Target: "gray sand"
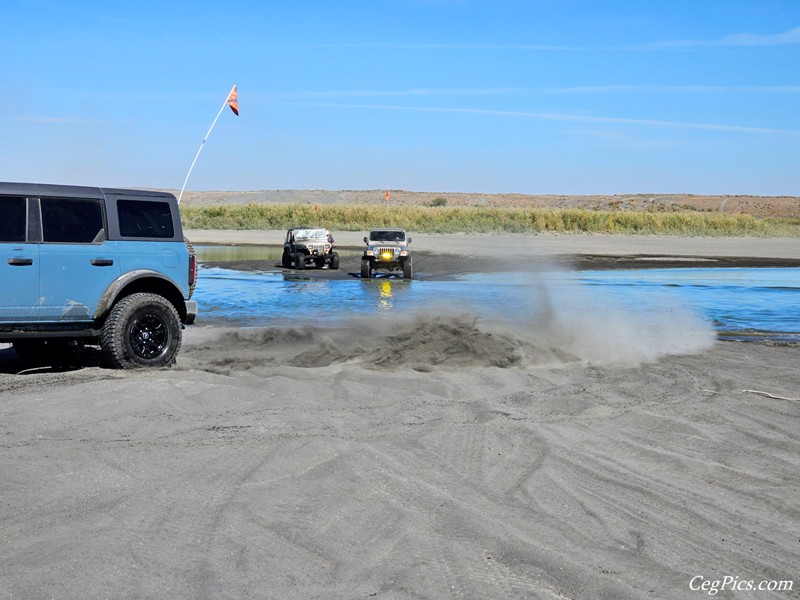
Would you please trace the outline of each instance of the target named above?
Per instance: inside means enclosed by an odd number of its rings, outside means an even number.
[[[521,245],[539,257],[566,255],[697,257],[717,258],[724,257],[740,257],[800,260],[800,238],[717,237],[637,236],[590,234],[559,235],[555,234],[528,235],[524,234],[419,234],[411,231],[412,249],[433,252],[442,251],[470,256],[505,256],[519,252]],[[236,230],[187,230],[186,234],[194,243],[251,244],[282,245],[286,231]],[[350,247],[363,247],[364,232],[334,232],[337,244]]]
[[[124,372],[88,368],[66,373],[0,374],[0,523],[0,598],[633,598],[689,598],[707,595],[689,590],[691,579],[795,580],[794,592],[721,592],[718,598],[798,598],[800,555],[800,347],[717,342],[701,324],[688,333],[668,320],[652,329],[602,330],[603,317],[562,327],[538,317],[509,328],[458,315],[419,315],[368,326],[353,323],[332,331],[305,322],[292,329],[227,330],[188,328],[178,366],[172,370]],[[12,350],[0,350],[0,366],[14,360]],[[450,252],[480,252],[481,240],[471,250],[449,244]]]

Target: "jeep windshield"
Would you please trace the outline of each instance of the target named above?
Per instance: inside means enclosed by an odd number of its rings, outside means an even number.
[[[327,235],[325,229],[302,229],[294,231],[294,235],[296,240],[323,240],[323,241],[327,239]]]
[[[369,240],[377,242],[401,242],[405,241],[405,231],[371,231]]]

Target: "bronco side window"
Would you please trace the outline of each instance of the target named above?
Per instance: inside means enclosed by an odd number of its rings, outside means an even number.
[[[26,202],[25,198],[15,197],[7,197],[5,198],[0,198],[0,242],[24,242],[26,239],[26,227],[27,223],[26,216]]]
[[[68,243],[91,243],[97,239],[102,239],[102,234],[104,230],[101,204],[97,200],[77,198],[41,198],[42,224],[43,242]]]
[[[120,234],[124,237],[170,238],[174,237],[174,230],[171,210],[168,202],[125,200],[118,200],[117,207],[119,218]]]

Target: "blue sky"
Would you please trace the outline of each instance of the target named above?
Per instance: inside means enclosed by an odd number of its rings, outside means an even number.
[[[3,4],[0,75],[0,180],[180,189],[198,146],[234,83],[238,84],[240,117],[225,109],[203,150],[187,187],[191,190],[317,189],[394,189],[490,193],[575,194],[666,193],[800,195],[800,3],[796,0],[607,0],[389,0],[189,2],[108,2],[12,0]]]

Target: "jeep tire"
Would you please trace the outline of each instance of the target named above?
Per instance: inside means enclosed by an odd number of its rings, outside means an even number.
[[[361,264],[361,279],[369,279],[371,276],[371,272],[372,270],[370,262],[368,259],[362,259]]]
[[[281,262],[281,266],[284,268],[290,268],[291,266],[291,255],[287,249],[284,249],[282,255]]]
[[[107,365],[113,368],[165,367],[174,365],[182,340],[182,333],[180,319],[174,306],[162,296],[150,293],[135,293],[120,300],[112,309],[102,328],[100,342],[104,359]]]
[[[305,264],[305,255],[301,252],[297,252],[295,255],[295,268],[298,270],[304,270],[306,265]]]
[[[409,279],[413,277],[413,265],[411,257],[406,257],[402,264],[403,275],[405,279]]]
[[[335,270],[339,269],[340,260],[339,257],[338,253],[334,252],[333,252],[330,259],[329,265],[330,269],[334,269]]]

